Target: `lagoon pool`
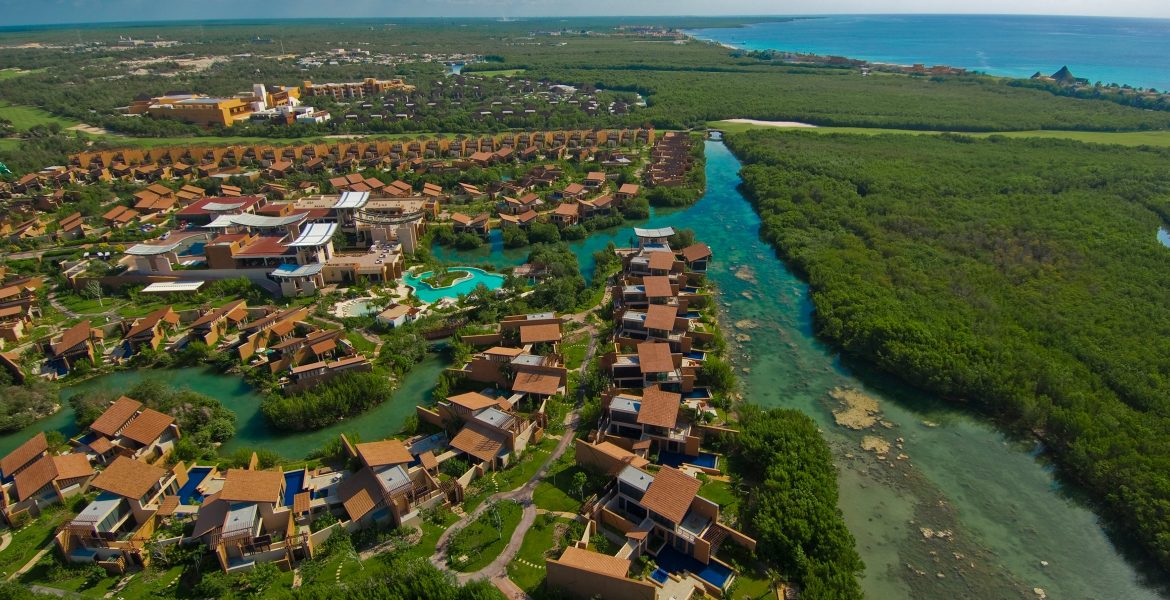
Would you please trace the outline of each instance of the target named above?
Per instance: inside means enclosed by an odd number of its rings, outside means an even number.
[[[404,283],[411,288],[418,299],[427,303],[433,303],[445,298],[455,298],[461,295],[466,295],[482,284],[490,290],[499,289],[503,284],[505,279],[503,275],[489,273],[481,269],[470,267],[457,267],[448,270],[466,273],[470,276],[464,278],[449,286],[436,288],[422,281],[433,273],[429,271],[416,275],[408,273],[403,276]]]

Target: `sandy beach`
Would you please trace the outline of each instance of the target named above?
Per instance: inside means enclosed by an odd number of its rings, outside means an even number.
[[[737,118],[735,119],[726,119],[725,121],[731,123],[749,124],[761,126],[785,128],[816,128],[816,125],[801,122],[789,121],[768,121],[751,119]]]

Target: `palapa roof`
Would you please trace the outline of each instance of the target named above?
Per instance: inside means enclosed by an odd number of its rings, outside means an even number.
[[[140,499],[167,474],[162,468],[123,456],[119,456],[93,480],[92,485],[97,488],[129,499]]]
[[[114,437],[142,407],[142,403],[122,395],[104,411],[90,426],[91,430],[108,437]]]
[[[275,503],[279,501],[283,480],[283,473],[276,471],[263,471],[240,469],[230,469],[227,473],[224,484],[219,494],[219,499],[231,502],[270,502]]]
[[[681,523],[702,484],[698,479],[689,476],[678,470],[668,466],[663,466],[655,475],[641,501],[643,506],[675,523]]]
[[[669,345],[665,343],[645,342],[637,345],[637,351],[641,373],[666,373],[673,372],[675,368]]]
[[[372,467],[410,463],[413,459],[407,448],[401,441],[394,439],[357,444],[356,451],[366,465]]]
[[[640,409],[637,416],[637,423],[644,425],[669,428],[674,428],[677,422],[681,401],[681,394],[663,391],[659,386],[652,386],[644,389]]]

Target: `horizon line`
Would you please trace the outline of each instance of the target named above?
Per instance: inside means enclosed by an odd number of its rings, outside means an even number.
[[[431,20],[460,21],[481,21],[521,23],[525,21],[550,20],[627,19],[788,19],[860,16],[977,17],[995,17],[1117,19],[1167,21],[1170,17],[1034,13],[940,12],[933,13],[911,12],[876,12],[870,13],[843,12],[839,13],[794,13],[724,14],[682,14],[676,15],[660,14],[602,15],[531,15],[522,17],[500,16],[399,16],[387,15],[338,17],[334,16],[294,17],[251,17],[212,19],[193,19],[187,18],[136,20],[67,21],[0,25],[0,32],[17,31],[26,28],[72,27],[80,25],[96,27],[170,25],[182,23],[233,23],[252,22],[259,23],[296,21],[341,22],[359,19],[366,20],[426,21]]]

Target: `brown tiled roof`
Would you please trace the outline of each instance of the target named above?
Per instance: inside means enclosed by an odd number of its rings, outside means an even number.
[[[667,251],[655,251],[647,253],[649,269],[658,270],[668,270],[672,268],[675,260],[674,254]]]
[[[120,456],[94,479],[92,485],[100,489],[131,499],[139,499],[167,473],[164,469],[123,456]]]
[[[636,420],[639,424],[670,428],[676,427],[681,400],[680,394],[663,391],[659,386],[651,386],[643,391],[641,406]]]
[[[418,455],[419,462],[425,469],[430,470],[438,467],[437,459],[432,450],[428,450]]]
[[[172,515],[180,503],[180,498],[174,494],[170,496],[165,496],[162,500],[159,508],[155,515],[163,517]]]
[[[691,262],[712,256],[712,252],[707,244],[700,242],[687,247],[682,250],[682,255],[687,262]]]
[[[91,325],[90,321],[82,321],[61,333],[59,341],[51,345],[51,350],[53,354],[58,356],[89,339],[91,331]]]
[[[556,394],[560,386],[560,377],[550,374],[525,372],[521,372],[516,374],[512,387],[512,392],[531,393],[545,395],[551,395]]]
[[[472,411],[483,409],[495,405],[497,400],[477,392],[470,392],[453,396],[446,399],[451,403]]]
[[[462,225],[467,225],[471,223],[472,219],[473,218],[469,216],[458,212],[451,215],[451,219],[456,223]]]
[[[89,476],[93,473],[93,469],[86,455],[77,453],[73,453],[64,455],[52,457],[55,468],[57,473],[55,479],[60,480],[66,480]]]
[[[283,481],[283,474],[277,471],[263,471],[239,469],[229,469],[224,484],[219,494],[220,499],[230,502],[278,502]]]
[[[103,455],[113,449],[113,444],[106,436],[99,436],[88,444],[91,449],[99,455]]]
[[[292,510],[294,514],[302,514],[310,511],[311,507],[311,493],[307,491],[294,494]]]
[[[702,484],[698,479],[689,476],[678,470],[668,466],[663,466],[655,476],[640,503],[645,507],[675,523],[681,523]]]
[[[358,454],[367,465],[374,467],[409,463],[413,460],[411,455],[403,443],[395,438],[381,441],[357,444],[356,449]]]
[[[30,438],[0,460],[0,472],[6,476],[10,475],[26,465],[48,450],[46,435],[42,431]]]
[[[214,494],[206,499],[199,509],[192,537],[200,537],[223,526],[224,519],[228,511],[229,503],[225,501],[220,500],[219,494]]]
[[[622,194],[626,194],[633,195],[638,193],[640,189],[639,185],[626,183],[620,186],[618,191]]]
[[[561,327],[559,323],[549,323],[551,324],[531,325],[520,326],[520,333],[521,343],[526,344],[531,343],[554,342],[562,340]]]
[[[572,546],[568,546],[557,561],[561,564],[601,575],[618,578],[625,578],[628,574],[631,564],[630,560],[604,554]]]
[[[495,346],[483,352],[489,355],[494,355],[514,357],[523,354],[523,350],[518,348],[512,348],[499,346]]]
[[[318,356],[329,351],[334,350],[337,346],[335,339],[327,339],[313,344],[310,348],[313,353]]]
[[[141,402],[122,396],[113,403],[90,425],[90,429],[108,437],[114,437],[142,406]]]
[[[637,351],[639,359],[640,369],[643,374],[650,373],[666,373],[673,372],[675,368],[668,343],[643,342],[637,346]]]
[[[143,445],[149,445],[158,439],[175,420],[172,416],[151,409],[147,407],[123,429],[121,435]]]
[[[562,216],[578,216],[580,212],[580,205],[577,203],[564,203],[559,205],[554,209],[553,213]]]
[[[673,330],[678,310],[677,306],[650,304],[647,310],[647,317],[645,321],[646,328],[651,329],[668,331]]]
[[[358,520],[374,509],[381,497],[380,486],[369,469],[363,468],[343,480],[338,487],[338,494],[347,513],[351,520]]]
[[[655,298],[672,297],[675,295],[668,276],[648,276],[643,278],[643,283],[647,298]]]
[[[31,497],[38,491],[51,482],[56,477],[56,469],[52,456],[45,455],[14,476],[16,497],[19,502]]]
[[[451,440],[450,445],[455,448],[483,461],[490,462],[499,454],[504,445],[502,435],[494,431],[480,428],[473,424],[469,423]]]

